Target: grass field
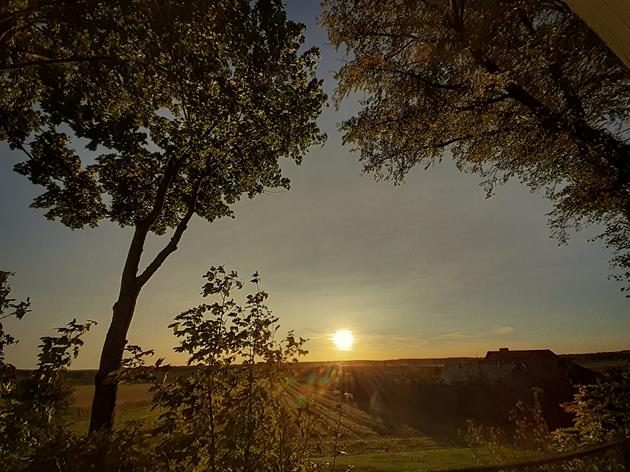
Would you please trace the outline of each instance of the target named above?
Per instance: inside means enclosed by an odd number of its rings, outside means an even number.
[[[151,400],[148,384],[120,384],[117,402],[117,420],[118,424],[130,421],[142,421],[149,422],[156,418],[158,413],[151,409]],[[91,385],[74,385],[74,392],[73,405],[69,420],[72,424],[72,429],[76,432],[82,433],[87,432],[89,421],[89,413],[93,395],[94,387]]]
[[[403,472],[440,470],[501,462],[499,458],[491,456],[488,451],[467,448],[458,433],[452,427],[446,428],[439,415],[413,422],[405,415],[388,415],[390,407],[367,408],[357,400],[342,404],[341,438],[337,448],[340,452],[335,461],[337,471],[353,470],[359,472]],[[325,365],[309,364],[285,385],[288,401],[298,405],[307,397],[313,400],[323,432],[334,430],[339,417],[337,406],[339,399],[338,385],[334,381],[336,364]],[[418,380],[425,390],[435,374],[433,366],[401,362],[390,365],[355,365],[353,374],[354,381],[401,389],[407,384],[394,381]],[[151,409],[151,394],[149,384],[120,384],[117,403],[116,424],[121,425],[131,421],[140,421],[150,426],[160,413]],[[89,411],[93,394],[94,371],[69,371],[68,380],[74,389],[73,405],[68,419],[73,430],[80,434],[88,431]],[[579,363],[594,370],[605,372],[611,369],[629,369],[630,363],[625,359],[611,359],[606,356],[579,359]],[[334,445],[331,440],[323,440],[314,446],[313,457],[317,462],[331,464]],[[524,459],[525,450],[505,450],[504,460]],[[421,401],[418,395],[403,398],[407,402]],[[172,375],[187,375],[187,369],[178,369]],[[354,384],[350,389],[355,393],[358,384]]]
[[[342,471],[353,465],[353,471],[363,471],[367,472],[380,471],[392,472],[436,470],[475,464],[475,454],[471,449],[440,443],[410,428],[402,428],[395,432],[396,436],[386,433],[381,423],[361,410],[348,406],[344,406],[342,425],[344,437],[339,444],[338,449],[343,452],[337,457],[335,470]],[[159,414],[151,409],[149,384],[122,384],[119,388],[116,420],[119,425],[131,421],[142,421],[150,424]],[[93,385],[75,384],[72,413],[69,419],[73,430],[82,433],[86,432],[89,424],[89,410],[93,393]],[[335,421],[334,399],[324,396],[318,400],[323,415],[328,417],[326,421]],[[321,443],[318,456],[313,459],[321,463],[330,463],[332,459],[333,443],[328,441]]]
[[[347,470],[347,466],[353,466],[352,470],[369,472],[380,471],[390,472],[439,470],[500,462],[497,458],[490,457],[488,451],[476,451],[466,447],[453,427],[444,428],[447,423],[440,420],[442,413],[413,422],[405,414],[393,415],[385,404],[375,409],[353,401],[342,406],[342,437],[337,449],[342,453],[336,458],[336,470]],[[313,399],[324,430],[332,430],[339,418],[336,406],[339,400],[334,381],[337,364],[305,364],[294,379],[285,386],[289,400],[298,404],[306,396]],[[423,386],[435,381],[435,366],[426,362],[406,361],[383,363],[353,363],[353,380],[372,386],[403,389],[407,384],[395,381],[417,381]],[[117,426],[132,421],[140,421],[149,425],[157,419],[159,413],[151,408],[151,396],[148,384],[120,384],[116,418]],[[73,407],[68,419],[76,433],[86,433],[89,422],[89,411],[93,394],[94,371],[69,371],[67,379],[74,389]],[[629,369],[630,363],[626,358],[621,359],[599,356],[581,356],[578,362],[586,367],[602,372],[620,368]],[[331,440],[317,443],[314,460],[323,463],[331,463],[334,446]],[[510,450],[506,457],[523,458],[524,451]],[[421,401],[416,394],[403,398],[407,402]],[[180,368],[174,371],[173,376],[186,375],[188,370]],[[354,392],[359,384],[354,384],[350,390]]]

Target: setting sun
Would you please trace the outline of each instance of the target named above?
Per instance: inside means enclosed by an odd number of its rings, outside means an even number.
[[[340,350],[346,351],[351,349],[354,342],[354,337],[353,333],[349,330],[338,330],[332,335],[332,340],[336,347]]]

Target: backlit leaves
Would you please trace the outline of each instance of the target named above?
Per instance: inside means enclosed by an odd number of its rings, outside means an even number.
[[[227,271],[222,266],[209,268],[201,295],[215,300],[187,310],[176,317],[171,327],[181,343],[174,349],[188,356],[188,364],[196,367],[190,374],[178,377],[173,383],[155,386],[155,399],[162,412],[159,429],[164,434],[161,447],[170,451],[169,460],[178,461],[178,467],[200,467],[212,470],[293,470],[300,465],[305,466],[305,448],[308,432],[302,429],[309,426],[301,423],[301,412],[289,409],[286,404],[286,393],[282,387],[282,381],[288,373],[288,364],[306,353],[303,338],[298,338],[290,331],[284,340],[277,337],[278,320],[265,304],[268,295],[257,287],[261,279],[257,273],[252,276],[251,284],[256,289],[243,300],[236,297],[244,286],[235,271]]]
[[[299,162],[308,147],[324,139],[315,122],[326,98],[315,74],[318,50],[299,51],[303,41],[303,25],[288,21],[282,2],[236,0],[179,2],[175,0],[119,2],[84,0],[70,5],[64,0],[45,3],[23,12],[22,2],[15,0],[3,7],[3,12],[19,24],[2,39],[0,51],[0,73],[4,86],[0,92],[0,138],[25,151],[28,159],[15,168],[46,191],[34,201],[33,206],[47,210],[46,216],[73,228],[96,225],[105,218],[125,226],[147,222],[158,235],[177,225],[190,210],[209,221],[231,214],[230,206],[243,196],[254,197],[266,188],[289,187],[278,162],[283,157]]]
[[[563,242],[569,229],[586,224],[604,225],[603,239],[618,255],[612,262],[626,272],[621,274],[629,281],[630,221],[630,72],[606,46],[564,3],[546,0],[528,1],[442,0],[427,2],[419,0],[326,0],[322,21],[334,46],[347,49],[351,58],[338,72],[337,102],[358,91],[362,106],[357,114],[341,124],[345,143],[351,144],[359,153],[366,172],[400,183],[411,169],[418,165],[427,168],[445,156],[452,156],[460,170],[481,174],[488,196],[499,185],[514,176],[534,190],[542,191],[555,203],[551,218],[552,232]]]

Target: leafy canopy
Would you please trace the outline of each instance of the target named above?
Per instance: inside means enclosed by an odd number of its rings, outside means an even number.
[[[630,146],[628,130],[630,91],[630,71],[561,0],[330,0],[325,2],[323,21],[333,45],[348,49],[351,60],[338,71],[337,101],[357,91],[363,96],[361,111],[341,125],[345,141],[357,148],[366,171],[399,183],[416,164],[428,168],[445,155],[451,155],[461,170],[480,174],[488,192],[514,176],[534,190],[543,190],[555,205],[550,224],[555,235],[565,242],[568,229],[590,223],[605,225],[604,240],[618,253],[615,261],[630,282]]]
[[[299,162],[307,147],[324,139],[315,123],[325,99],[320,82],[314,77],[318,50],[299,51],[303,41],[303,25],[288,21],[280,0],[223,0],[211,1],[143,0],[106,2],[94,0],[39,2],[10,1],[4,8],[0,46],[0,138],[28,155],[15,169],[46,190],[33,201],[33,207],[46,209],[46,216],[74,229],[96,225],[105,218],[123,226],[142,225],[159,234],[186,222],[195,214],[210,221],[231,214],[230,206],[244,194],[253,197],[267,187],[288,187],[289,183],[282,175],[278,159],[285,157]]]

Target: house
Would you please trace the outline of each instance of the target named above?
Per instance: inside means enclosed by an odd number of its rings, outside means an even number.
[[[416,395],[435,410],[440,408],[459,418],[472,418],[481,423],[500,424],[505,428],[513,426],[508,419],[517,402],[522,401],[529,405],[533,401],[534,391],[543,393],[536,396],[540,402],[545,420],[551,429],[570,426],[572,417],[561,405],[572,400],[576,390],[576,385],[596,383],[600,375],[573,362],[568,358],[562,358],[549,349],[533,350],[511,350],[507,348],[502,348],[495,351],[489,351],[484,358],[472,363],[455,363],[445,366],[441,371],[440,382],[432,391],[424,384]]]
[[[532,350],[511,350],[508,348],[501,348],[497,351],[488,351],[484,359],[480,363],[487,365],[513,365],[519,367],[523,372],[540,381],[555,381],[568,382],[573,385],[586,384],[594,383],[599,379],[600,375],[593,371],[579,365],[568,359],[561,358],[552,351],[548,349]]]
[[[500,381],[506,379],[514,372],[517,367],[512,364],[497,365],[478,363],[467,363],[463,364],[451,364],[444,367],[441,374],[441,381],[446,384],[450,385],[459,384],[480,382],[489,383]]]
[[[488,351],[485,358],[476,363],[447,365],[443,370],[441,376],[441,381],[449,385],[480,382],[489,383],[507,381],[533,385],[554,384],[576,385],[595,383],[600,375],[567,359],[561,358],[549,349],[533,350],[511,350],[507,348],[501,348],[496,351]]]

